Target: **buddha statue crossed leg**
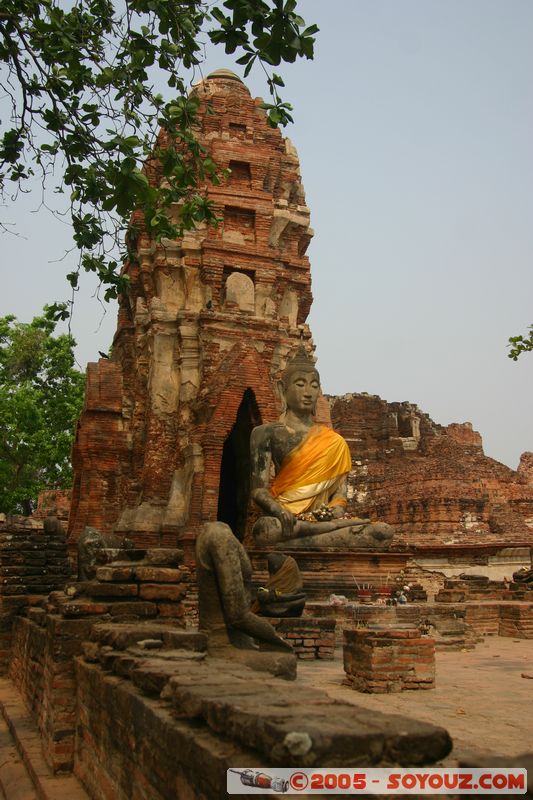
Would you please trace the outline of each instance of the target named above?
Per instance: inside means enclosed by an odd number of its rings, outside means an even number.
[[[328,427],[314,423],[313,418],[320,389],[319,374],[302,346],[284,371],[282,382],[287,409],[279,421],[255,427],[251,436],[252,498],[265,514],[257,520],[253,530],[254,541],[259,546],[280,549],[289,545],[291,549],[309,549],[327,547],[349,548],[362,547],[384,548],[388,546],[392,538],[392,528],[384,523],[372,523],[367,519],[345,518],[346,503],[346,477],[351,467],[351,458],[347,444],[341,436]],[[271,465],[275,470],[275,478],[271,485]]]

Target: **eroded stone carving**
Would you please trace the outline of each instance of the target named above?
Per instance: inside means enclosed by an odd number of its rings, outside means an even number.
[[[104,534],[93,527],[87,526],[82,533],[78,541],[77,547],[78,557],[78,581],[89,581],[95,579],[96,567],[107,562],[104,550],[113,548],[124,549],[133,547],[133,543],[125,537],[121,537],[110,534]]]
[[[245,274],[238,272],[233,272],[228,277],[225,284],[225,302],[235,304],[240,310],[254,312],[255,310],[255,293],[253,281]]]
[[[279,317],[287,317],[291,326],[295,327],[297,323],[298,309],[298,301],[296,291],[287,289],[284,293],[279,308]]]

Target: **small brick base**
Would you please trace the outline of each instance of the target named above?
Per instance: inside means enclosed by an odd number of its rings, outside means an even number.
[[[428,637],[422,637],[417,629],[401,629],[367,630],[344,630],[344,667],[348,681],[357,691],[376,693],[385,693],[398,692],[409,689],[430,689],[435,687],[435,647],[434,640]]]
[[[511,606],[501,606],[500,610],[499,631],[500,636],[510,637],[524,639],[533,639],[533,604],[524,603]]]
[[[292,645],[298,659],[334,659],[336,619],[330,618],[306,617],[294,618],[268,618],[269,622],[272,624],[279,636],[286,640]]]

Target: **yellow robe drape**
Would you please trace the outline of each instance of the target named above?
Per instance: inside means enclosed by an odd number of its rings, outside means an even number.
[[[348,446],[344,439],[330,428],[316,424],[311,429],[303,441],[286,456],[276,477],[271,486],[271,494],[282,506],[296,515],[319,508],[323,504],[327,504],[351,467],[351,458]]]
[[[288,556],[282,565],[274,575],[269,578],[265,588],[270,590],[274,589],[283,594],[291,594],[302,590],[303,585],[300,573],[296,562],[294,558]],[[251,608],[252,613],[257,613],[260,607],[259,601],[256,599]]]

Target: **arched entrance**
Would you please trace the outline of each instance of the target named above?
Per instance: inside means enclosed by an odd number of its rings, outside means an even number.
[[[238,409],[235,422],[230,432],[224,442],[220,470],[219,493],[217,519],[228,524],[238,539],[242,541],[245,533],[250,487],[250,435],[253,428],[261,423],[261,417],[254,393],[251,389],[247,388]]]

